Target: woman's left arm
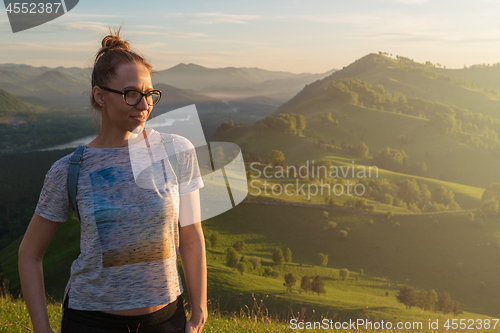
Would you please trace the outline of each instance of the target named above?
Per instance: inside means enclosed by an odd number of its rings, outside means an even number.
[[[186,333],[201,332],[208,316],[207,309],[207,275],[205,245],[203,232],[201,226],[199,189],[194,191],[180,197],[180,211],[179,218],[181,226],[179,229],[179,250],[181,257],[182,265],[187,286],[191,308],[191,316],[186,326]]]

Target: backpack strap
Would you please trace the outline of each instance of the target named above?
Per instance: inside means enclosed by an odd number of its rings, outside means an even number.
[[[180,185],[180,172],[178,158],[174,145],[174,140],[171,135],[167,133],[163,133],[162,136],[162,140],[166,150],[168,157],[168,159],[172,168],[173,169],[178,181],[178,185]],[[165,139],[164,141],[163,137],[164,135]]]
[[[82,163],[83,159],[83,145],[79,145],[75,151],[69,159],[70,162],[68,178],[68,191],[70,200],[77,218],[80,219],[78,207],[76,202],[77,186],[78,179],[79,175],[80,164]]]

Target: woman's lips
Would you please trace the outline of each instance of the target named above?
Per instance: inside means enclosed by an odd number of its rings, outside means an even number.
[[[147,118],[144,116],[145,117],[139,116],[131,116],[132,118],[138,122],[145,122]]]

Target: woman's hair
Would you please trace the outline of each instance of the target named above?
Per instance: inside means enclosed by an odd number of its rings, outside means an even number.
[[[106,86],[111,81],[116,78],[116,72],[119,65],[124,64],[135,63],[144,65],[151,74],[152,69],[152,65],[142,56],[131,50],[128,41],[123,41],[120,37],[120,29],[113,31],[109,29],[110,34],[102,39],[101,48],[97,53],[94,62],[91,77],[91,82],[92,88],[96,86]],[[90,100],[92,108],[98,111],[101,111],[101,107],[95,100],[92,92]]]

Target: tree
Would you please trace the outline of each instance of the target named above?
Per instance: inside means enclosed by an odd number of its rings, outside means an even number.
[[[300,114],[291,114],[295,117],[296,121],[296,128],[297,134],[301,134],[302,132],[302,130],[304,130],[306,126],[306,121],[304,116]]]
[[[317,258],[317,262],[316,262],[318,266],[327,266],[328,262],[328,254],[319,253]]]
[[[215,231],[211,234],[210,238],[211,248],[213,248],[214,249],[220,245],[220,235],[216,232]]]
[[[287,273],[289,274],[285,275],[285,281],[284,285],[288,288],[289,288],[290,292],[292,292],[292,287],[296,284],[296,280],[295,276],[291,273]]]
[[[253,269],[259,269],[257,268],[261,267],[261,259],[259,257],[253,256],[249,259],[249,260],[253,267]]]
[[[445,205],[446,206],[450,206],[455,203],[454,198],[454,192],[450,190],[443,186],[439,186],[439,187],[435,189],[432,195],[432,198],[436,203]]]
[[[264,267],[264,269],[263,276],[267,278],[267,277],[271,276],[272,270],[272,268],[268,266]]]
[[[241,252],[244,247],[244,241],[238,241],[233,244],[233,248],[238,252]]]
[[[234,248],[231,247],[227,249],[226,260],[226,264],[234,270],[237,266],[238,263],[240,259],[240,256]]]
[[[344,279],[345,281],[346,277],[347,279],[350,273],[349,270],[344,268],[339,271],[339,274],[343,281]]]
[[[273,165],[274,167],[278,166],[282,166],[282,165],[285,160],[284,153],[278,150],[272,150],[268,157],[269,163]]]
[[[224,151],[222,146],[219,146],[212,150],[212,157],[214,160],[215,161],[219,162],[219,163],[224,161],[225,156]]]
[[[456,315],[461,314],[464,312],[460,309],[458,302],[454,300],[453,302],[452,300],[452,309],[454,316],[458,316]]]
[[[354,149],[354,153],[358,156],[362,158],[363,158],[367,157],[369,152],[369,148],[364,142],[360,142]]]
[[[387,219],[387,220],[391,220],[394,216],[394,213],[392,211],[388,211],[386,215]]]
[[[488,200],[493,200],[500,201],[500,183],[491,183],[485,190],[482,195],[482,199],[483,201]]]
[[[332,114],[331,112],[327,112],[327,113],[322,115],[321,119],[323,119],[321,120],[327,123],[334,124],[335,124],[335,120],[332,118]]]
[[[433,311],[436,309],[437,302],[438,300],[438,296],[436,292],[432,289],[427,293],[426,306],[427,309]]]
[[[499,213],[498,205],[499,207],[498,201],[491,199],[493,200],[486,200],[482,202],[480,209],[485,215],[491,218],[497,217]]]
[[[272,258],[274,263],[279,266],[283,265],[285,259],[282,250],[279,248],[275,248]]]
[[[453,310],[453,305],[450,294],[447,292],[442,292],[438,297],[437,305],[437,309],[438,311],[442,311],[445,315],[448,313]]]
[[[415,179],[410,179],[412,180],[404,180],[397,183],[398,189],[398,194],[400,198],[409,204],[412,203],[418,203],[419,199],[420,188],[419,187]]]
[[[307,292],[311,291],[311,279],[307,276],[303,276],[301,282],[301,289],[305,291],[307,295]]]
[[[242,276],[247,270],[247,265],[243,262],[239,261],[237,265],[237,269],[241,274]]]
[[[318,274],[313,280],[311,284],[311,289],[312,291],[317,293],[318,295],[319,296],[322,292],[322,294],[326,294],[326,290],[324,286],[324,282]]]
[[[424,290],[420,290],[416,297],[416,305],[420,307],[422,312],[423,313],[427,304],[427,292]]]
[[[398,150],[389,148],[391,147],[386,147],[378,152],[378,154],[373,157],[373,164],[380,168],[387,169],[393,171],[400,172],[404,172],[408,168],[409,162],[409,158],[403,150]]]
[[[409,286],[404,285],[400,288],[399,292],[396,296],[398,302],[405,304],[406,308],[407,309],[411,308],[411,306],[415,305],[416,299],[416,294],[414,288]]]
[[[292,261],[292,251],[287,247],[284,253],[284,261],[287,263],[291,263]]]
[[[252,264],[248,259],[247,257],[243,256],[241,256],[240,261],[241,262],[243,262],[247,267],[247,271],[251,271],[253,269],[253,265]]]

